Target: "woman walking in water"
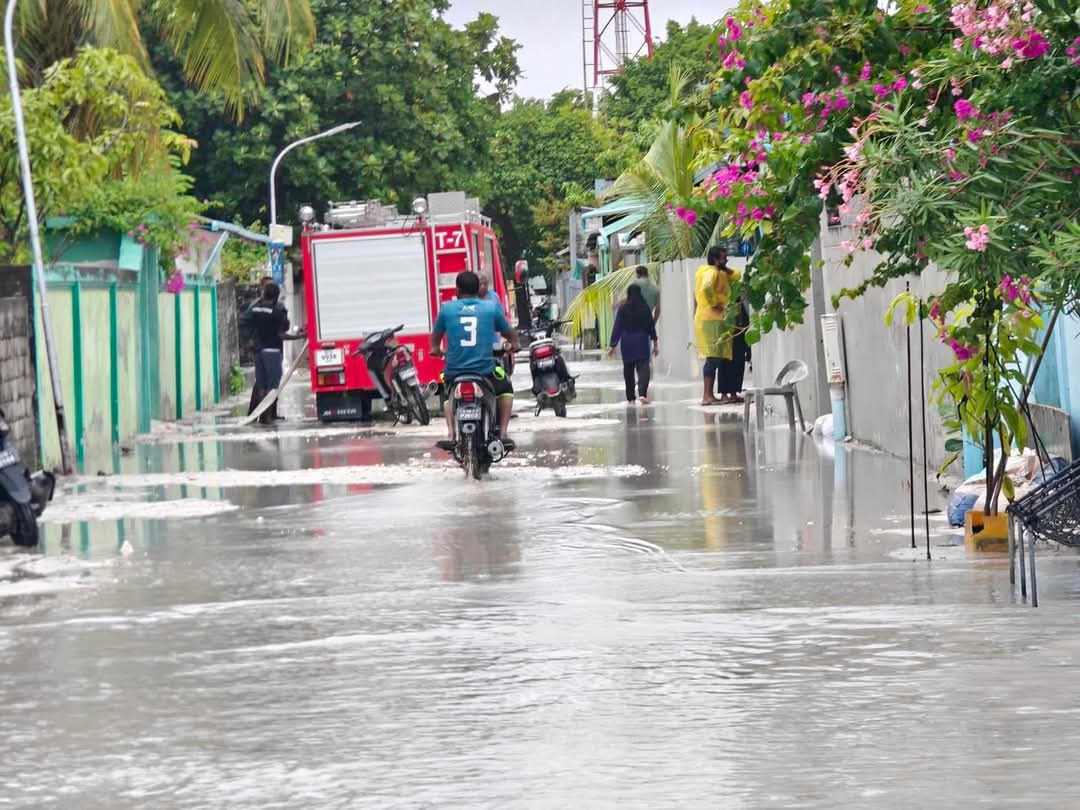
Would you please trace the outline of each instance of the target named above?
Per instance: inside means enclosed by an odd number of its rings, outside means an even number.
[[[655,356],[659,354],[658,341],[652,311],[646,302],[638,285],[632,284],[628,289],[626,302],[618,309],[611,337],[609,354],[613,355],[620,342],[623,364],[627,403],[634,403],[636,396],[644,404],[648,403],[648,392],[651,376],[650,340],[652,345],[651,354]]]

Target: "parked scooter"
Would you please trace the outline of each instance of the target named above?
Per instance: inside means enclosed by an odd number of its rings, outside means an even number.
[[[508,453],[501,440],[498,420],[497,401],[494,393],[484,376],[461,376],[455,380],[450,394],[455,431],[457,439],[453,454],[467,476],[479,480],[489,471],[491,465],[502,460]]]
[[[529,347],[530,368],[533,384],[532,390],[536,399],[535,413],[537,417],[547,406],[553,409],[557,417],[565,418],[567,414],[567,404],[577,398],[575,378],[571,376],[561,355],[561,351],[553,336],[556,328],[569,322],[563,321],[554,321],[547,326],[542,337],[535,337]]]
[[[394,336],[404,329],[403,324],[395,328],[383,330],[369,334],[353,353],[353,356],[363,356],[371,377],[390,412],[394,415],[396,425],[399,421],[409,425],[414,419],[422,425],[429,425],[430,416],[412,356],[412,350],[408,345],[399,343]]]
[[[10,437],[10,428],[2,411],[0,411],[0,526],[4,526],[17,546],[32,547],[38,545],[39,534],[37,520],[54,496],[56,479],[52,473],[41,471],[32,477],[21,461]]]

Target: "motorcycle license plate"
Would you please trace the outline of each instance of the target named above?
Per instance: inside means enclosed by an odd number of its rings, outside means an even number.
[[[537,364],[540,368],[549,368],[554,366],[555,362],[554,358],[545,358],[539,360]]]
[[[19,463],[19,458],[17,453],[13,450],[7,450],[0,453],[0,469],[3,469]]]
[[[402,379],[406,381],[413,381],[417,379],[417,372],[415,368],[411,367],[405,367],[399,372]]]
[[[457,411],[457,416],[460,421],[479,421],[481,417],[481,408],[477,405],[466,405],[464,406],[460,406]]]
[[[342,349],[322,349],[317,351],[316,356],[316,366],[320,367],[329,366],[339,366],[343,364],[344,360],[344,353]]]

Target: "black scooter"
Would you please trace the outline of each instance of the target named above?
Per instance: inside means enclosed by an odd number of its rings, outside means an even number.
[[[551,407],[557,417],[564,418],[567,414],[567,404],[576,398],[576,379],[570,375],[557,343],[553,338],[555,330],[567,321],[556,321],[547,325],[540,336],[534,330],[529,348],[530,369],[533,382],[532,390],[536,400],[535,414],[538,416],[546,407]]]
[[[54,496],[56,479],[52,473],[43,471],[31,476],[21,461],[10,437],[10,428],[2,411],[0,411],[0,534],[10,534],[15,544],[22,547],[33,547],[38,545],[39,534],[37,520]]]

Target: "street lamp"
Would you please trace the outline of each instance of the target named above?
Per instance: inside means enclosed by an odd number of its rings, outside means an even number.
[[[272,164],[269,181],[270,189],[270,225],[277,225],[275,176],[278,166],[284,157],[292,150],[302,145],[341,133],[358,126],[361,122],[357,121],[339,125],[314,135],[297,140],[285,147],[277,156]]]
[[[275,248],[277,248],[278,260],[283,263],[283,247],[276,240],[273,227],[277,225],[276,183],[275,179],[277,168],[285,156],[294,149],[305,144],[341,133],[358,126],[361,122],[356,121],[338,125],[317,134],[294,141],[281,150],[272,163],[269,179],[270,207],[270,241],[268,245],[269,255],[269,268],[273,274],[275,263]],[[291,273],[283,277],[285,301],[292,303],[293,287],[292,277]],[[293,357],[293,348],[290,342],[284,353],[285,359],[291,361]]]
[[[4,39],[16,139],[21,171],[21,176],[33,262],[33,273],[38,289],[46,353],[48,358],[54,406],[63,473],[69,474],[73,471],[66,427],[66,421],[46,284],[36,205],[17,70],[13,32],[14,18],[18,0],[9,0],[4,19]]]

